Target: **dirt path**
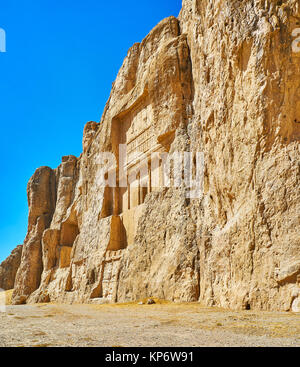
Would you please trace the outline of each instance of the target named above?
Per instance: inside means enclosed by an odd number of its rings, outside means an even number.
[[[300,315],[288,313],[253,312],[254,311],[235,312],[201,307],[197,304],[178,305],[174,304],[140,305],[60,305],[47,304],[41,305],[7,306],[6,312],[0,313],[0,346],[88,346],[129,347],[148,346],[152,347],[165,346],[300,346]]]

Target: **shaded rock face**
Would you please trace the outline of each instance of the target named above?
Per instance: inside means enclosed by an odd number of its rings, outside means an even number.
[[[0,264],[0,288],[6,290],[10,290],[14,288],[15,279],[17,271],[20,265],[22,252],[22,245],[20,245],[15,248],[7,259]]]
[[[55,170],[44,168],[38,170],[29,183],[29,227],[16,280],[13,302],[121,302],[153,297],[177,301],[199,301],[206,305],[237,309],[290,310],[298,312],[300,303],[300,243],[299,239],[300,125],[300,54],[295,46],[294,28],[300,27],[300,1],[280,1],[184,0],[179,18],[170,17],[159,23],[143,41],[130,49],[114,84],[100,123],[89,122],[84,129],[83,152],[79,158],[65,156],[61,166]],[[195,199],[189,198],[184,184],[169,188],[162,179],[163,153],[185,152],[204,153],[203,195]],[[124,165],[120,144],[127,148],[126,171],[116,174],[116,188],[100,180],[104,173],[103,152],[111,152],[114,158],[109,173]],[[137,166],[138,157],[144,162]]]

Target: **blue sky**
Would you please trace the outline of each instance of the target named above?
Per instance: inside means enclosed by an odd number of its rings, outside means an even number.
[[[136,42],[140,42],[159,21],[170,15],[178,16],[181,6],[181,0],[133,0],[125,2],[120,0],[108,2],[100,0],[64,0],[60,1],[46,0],[1,0],[0,13],[0,27],[6,31],[6,53],[0,53],[0,116],[2,141],[0,147],[1,166],[0,173],[1,204],[0,219],[0,262],[6,258],[15,246],[22,243],[26,234],[28,212],[26,190],[27,182],[37,168],[41,166],[58,167],[62,156],[71,154],[79,156],[82,150],[82,135],[84,124],[89,120],[100,121],[103,109],[110,93],[112,83],[115,79],[129,48]]]

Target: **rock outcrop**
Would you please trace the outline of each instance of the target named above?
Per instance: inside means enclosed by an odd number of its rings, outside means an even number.
[[[293,0],[281,1],[183,0],[183,7],[178,19],[171,17],[160,22],[141,43],[136,44],[130,49],[114,84],[100,123],[89,122],[84,129],[83,152],[79,158],[65,156],[59,169],[42,168],[38,170],[29,183],[29,227],[16,280],[13,302],[122,302],[154,297],[177,301],[198,301],[206,305],[237,309],[283,310],[300,311],[300,184],[300,52],[294,30],[300,27],[300,1]],[[184,162],[184,168],[191,167],[195,177],[199,169],[199,156],[204,157],[203,178],[201,175],[201,195],[192,195],[186,180],[182,180],[185,171],[180,172],[170,163],[171,181],[165,182],[166,154],[175,156],[179,152],[191,152],[191,160]],[[125,160],[119,145],[126,147],[127,156]]]
[[[42,167],[37,170],[30,180],[27,187],[27,193],[29,209],[28,226],[28,231],[24,242],[20,266],[17,273],[15,281],[15,289],[13,295],[15,304],[21,304],[25,303],[29,295],[39,287],[41,276],[43,269],[41,240],[43,232],[48,228],[55,209],[56,193],[56,181],[55,172],[51,169],[47,167]]]
[[[14,288],[14,286],[16,274],[20,265],[21,261],[22,249],[22,245],[19,245],[13,250],[8,258],[0,264],[0,288],[4,290],[10,290]]]

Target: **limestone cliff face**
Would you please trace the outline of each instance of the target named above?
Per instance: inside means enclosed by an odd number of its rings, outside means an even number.
[[[14,288],[14,286],[16,274],[20,265],[22,252],[22,245],[19,245],[13,250],[8,258],[0,264],[0,288],[6,290],[10,290]]]
[[[15,289],[13,295],[15,304],[20,304],[25,303],[29,295],[39,287],[41,276],[43,269],[42,257],[41,238],[43,233],[50,223],[54,211],[56,198],[55,189],[56,182],[55,177],[55,172],[51,169],[47,167],[40,167],[35,173],[30,180],[27,187],[27,193],[29,209],[28,224],[28,231],[23,246],[21,261],[15,280]]]
[[[300,202],[299,198],[300,172],[299,119],[300,53],[292,49],[295,39],[293,33],[300,23],[300,1],[191,1],[185,0],[180,17],[183,33],[187,33],[191,54],[195,95],[193,103],[195,113],[190,126],[192,149],[203,150],[205,154],[205,195],[202,203],[203,213],[197,215],[197,220],[200,224],[201,233],[197,240],[200,253],[200,299],[206,303],[235,308],[246,307],[261,309],[299,310],[300,242]]]
[[[79,158],[65,157],[61,166],[55,170],[44,168],[38,170],[29,183],[29,227],[17,276],[13,298],[13,303],[54,301],[65,302],[123,302],[151,296],[176,301],[199,301],[205,304],[237,309],[289,310],[300,311],[300,202],[299,198],[300,166],[300,53],[295,45],[294,29],[300,26],[300,1],[268,1],[184,0],[179,18],[170,17],[158,24],[143,41],[130,49],[114,84],[100,123],[89,122],[84,129],[83,152]],[[161,174],[164,153],[185,152],[204,152],[204,189],[201,198],[188,198],[186,185],[166,187]],[[115,169],[125,164],[127,172],[116,176],[116,188],[101,184],[99,178],[103,172],[103,152],[112,152],[115,158]],[[127,147],[127,160],[123,163],[119,148],[120,143]],[[139,159],[142,163],[144,170],[136,168]]]

